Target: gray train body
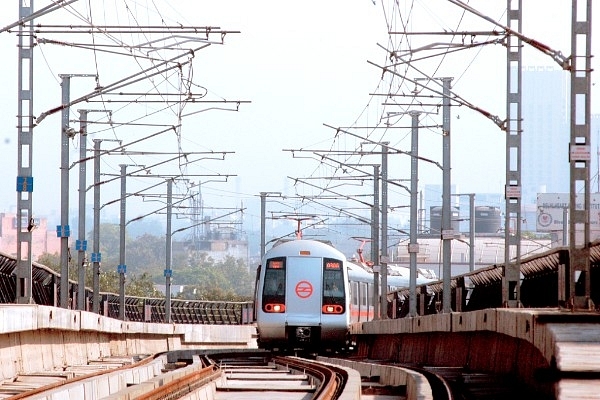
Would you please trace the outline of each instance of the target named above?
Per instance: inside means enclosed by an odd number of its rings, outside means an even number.
[[[372,295],[373,291],[373,275],[369,268],[363,264],[349,261],[342,253],[329,244],[320,241],[299,239],[274,245],[264,256],[258,270],[255,291],[255,308],[260,347],[269,349],[290,350],[294,349],[335,350],[347,348],[349,344],[349,327],[352,322],[365,321],[373,318]],[[390,287],[409,287],[409,276],[405,273],[387,277]],[[420,278],[418,282],[423,283],[426,279]]]

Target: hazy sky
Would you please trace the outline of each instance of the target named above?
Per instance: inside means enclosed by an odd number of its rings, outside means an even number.
[[[342,171],[329,162],[320,163],[311,152],[290,152],[281,150],[312,149],[345,152],[356,150],[364,139],[337,132],[323,124],[341,128],[374,142],[389,141],[392,148],[410,152],[410,115],[391,117],[391,113],[403,113],[415,109],[409,98],[394,97],[395,106],[383,106],[392,100],[380,94],[409,92],[415,88],[401,78],[452,77],[453,91],[471,103],[503,119],[505,115],[505,49],[500,43],[440,56],[452,38],[440,35],[407,36],[388,35],[388,31],[487,31],[500,29],[446,1],[310,0],[301,3],[276,0],[175,0],[104,1],[76,2],[71,7],[35,21],[44,24],[84,24],[92,5],[92,21],[97,25],[157,25],[212,26],[239,32],[225,35],[225,45],[212,45],[194,54],[193,69],[182,67],[183,77],[152,78],[122,91],[173,92],[191,81],[190,90],[204,99],[242,101],[237,112],[217,108],[235,108],[234,104],[187,104],[177,135],[171,131],[127,149],[150,152],[203,151],[230,152],[223,161],[205,160],[178,168],[175,162],[151,169],[156,175],[182,170],[189,174],[232,174],[227,183],[206,182],[215,178],[189,178],[196,182],[203,180],[202,191],[206,207],[248,207],[245,217],[259,227],[258,193],[265,191],[312,196],[323,192],[287,178],[312,178],[306,181],[317,186],[329,185],[334,192],[360,196],[372,193],[370,180],[346,182]],[[488,119],[464,106],[452,109],[452,181],[464,192],[503,192],[504,181],[505,135]],[[34,112],[36,116],[61,104],[60,74],[98,74],[102,87],[139,72],[148,61],[66,46],[39,44],[34,53]],[[4,57],[0,82],[3,88],[0,107],[2,157],[0,163],[4,190],[0,193],[0,211],[15,211],[17,76],[17,34],[5,32],[0,33],[0,49]],[[34,131],[34,216],[57,215],[60,209],[60,112],[45,119]],[[129,105],[107,102],[107,96],[104,103],[81,103],[71,108],[71,119],[78,119],[78,109],[113,109],[113,122],[136,122],[154,126],[130,126],[108,129],[106,124],[90,126],[87,148],[92,148],[91,138],[120,139],[127,143],[178,123],[179,108],[173,104],[167,109],[156,103]],[[570,2],[562,0],[525,0],[523,33],[567,55],[570,51]],[[442,163],[441,109],[424,107],[419,147],[421,156]],[[396,68],[396,74],[384,73],[381,68],[389,63],[387,48],[415,49],[438,43],[438,51],[413,53],[413,58],[430,57]],[[119,164],[156,164],[169,157],[154,154],[142,157],[103,156],[102,173],[119,174]],[[476,0],[468,4],[505,25],[505,0]],[[389,159],[389,178],[405,181],[410,178],[409,158],[396,154]],[[107,43],[100,35],[38,34],[38,38],[51,38],[66,42]],[[420,162],[420,184],[442,184],[441,171],[433,163]],[[163,205],[136,197],[128,201],[128,217],[132,218]],[[71,78],[71,100],[92,91],[97,83],[91,78]],[[546,56],[526,46],[523,64],[559,66]],[[304,211],[298,199],[290,199],[269,205],[270,210]],[[119,197],[119,182],[103,184],[102,204],[110,202]],[[408,206],[408,193],[400,188],[390,188],[390,205]],[[380,156],[352,157],[338,154],[334,158],[349,163],[379,164]],[[113,43],[142,43],[150,38],[140,34],[114,34]],[[0,27],[17,20],[18,0],[0,16]],[[156,184],[158,180],[129,178],[128,193]],[[78,168],[71,168],[71,209],[77,206]],[[78,137],[71,142],[70,162],[80,158]],[[118,215],[118,203],[105,207],[107,214]],[[375,130],[387,119],[394,128]],[[175,51],[157,51],[164,58],[175,56]],[[36,10],[48,5],[49,1],[35,1]],[[347,209],[362,206],[358,202],[345,202]],[[600,112],[597,101],[592,100],[592,113]],[[494,39],[486,36],[476,36],[477,43]],[[337,176],[326,184],[318,177]],[[422,103],[441,102],[437,99],[421,98]],[[149,192],[166,193],[164,185]],[[93,168],[88,163],[88,186]],[[103,150],[116,145],[104,142]],[[89,119],[101,119],[99,112]],[[89,190],[88,204],[93,201]],[[183,192],[183,184],[175,192]]]

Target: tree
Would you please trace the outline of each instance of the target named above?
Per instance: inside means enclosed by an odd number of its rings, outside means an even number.
[[[108,271],[101,271],[100,275],[99,284],[101,292],[116,293],[115,294],[120,292],[120,278],[119,273],[115,270]]]
[[[126,246],[126,258],[128,271],[136,274],[140,273],[161,276],[163,272],[166,262],[166,243],[165,238],[162,238],[148,234],[145,234],[132,241]]]
[[[160,297],[164,297],[160,292],[154,289],[154,284],[151,276],[147,273],[143,273],[139,276],[133,275],[127,278],[125,286],[125,291],[126,295],[130,296],[143,297],[150,297],[155,298]]]
[[[52,254],[50,253],[43,253],[37,257],[37,262],[51,269],[60,275],[61,271],[61,264],[60,253],[56,252]],[[78,280],[78,272],[76,263],[76,259],[74,259],[69,256],[68,265],[69,274],[68,278],[71,280]]]
[[[165,255],[165,240],[158,237],[146,234],[134,240],[126,233],[125,238],[125,256],[127,271],[125,286],[125,293],[128,295],[144,297],[162,297],[161,293],[154,291],[152,276],[163,274]],[[102,256],[102,262],[100,272],[100,291],[114,293],[120,293],[120,276],[117,270],[120,260],[120,226],[116,224],[100,224],[100,249]],[[91,268],[87,268],[86,285],[91,287],[93,280]]]
[[[217,263],[204,252],[191,254],[189,267],[183,268],[177,273],[174,272],[174,280],[177,282],[185,282],[185,286],[182,292],[178,294],[178,298],[186,299],[207,300],[240,301],[247,301],[252,299],[254,280],[254,276],[249,272],[247,267],[242,259],[237,259],[229,256],[224,260]]]
[[[60,256],[58,252],[56,252],[52,254],[50,253],[42,253],[42,254],[38,256],[37,262],[57,272],[60,272]]]
[[[194,252],[182,251],[174,252],[172,265],[173,273],[173,284],[183,284],[185,289],[177,296],[183,299],[236,301],[247,301],[252,299],[254,286],[254,273],[249,272],[246,261],[229,256],[217,263],[205,252]],[[166,262],[166,238],[145,234],[134,240],[126,235],[125,244],[127,273],[125,284],[125,295],[144,297],[163,297],[160,293],[154,290],[154,282],[162,284]],[[116,224],[101,224],[100,229],[100,250],[102,254],[102,261],[100,271],[100,292],[120,293],[120,276],[117,270],[120,252],[120,227]],[[47,265],[60,274],[60,258],[58,254],[45,254],[39,257],[38,262]],[[78,271],[75,258],[69,262],[69,279],[78,281]],[[91,288],[93,284],[93,269],[88,262],[85,286]]]
[[[102,265],[108,267],[116,269],[119,264],[120,252],[120,228],[119,224],[100,224],[100,251],[102,255]],[[125,248],[127,248],[131,240],[126,234],[125,239]],[[89,248],[93,248],[93,239],[90,244]],[[88,233],[89,237],[93,237],[93,232]]]

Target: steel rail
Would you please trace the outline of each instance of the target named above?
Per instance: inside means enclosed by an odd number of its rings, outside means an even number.
[[[348,379],[348,375],[346,371],[331,365],[327,365],[311,360],[303,359],[295,357],[282,357],[278,356],[273,358],[274,363],[282,364],[292,368],[302,370],[320,381],[313,398],[315,400],[332,400],[337,399],[342,392]]]
[[[91,378],[129,369],[145,365],[164,353],[157,353],[148,356],[135,363],[124,365],[120,367],[107,369],[102,371],[98,371],[93,373],[80,375],[63,381],[57,382],[47,385],[41,386],[31,390],[26,391],[10,397],[11,400],[24,400],[32,398],[38,398],[39,394],[50,391],[54,389]]]
[[[178,399],[202,387],[221,376],[221,372],[216,365],[210,365],[201,369],[185,375],[156,388],[144,394],[137,396],[135,400],[155,400]]]

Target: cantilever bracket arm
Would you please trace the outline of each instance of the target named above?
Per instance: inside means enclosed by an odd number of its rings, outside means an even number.
[[[531,46],[548,55],[556,62],[560,65],[563,70],[570,70],[572,66],[571,63],[572,62],[571,57],[566,57],[559,51],[555,50],[544,44],[534,39],[528,37],[502,24],[483,14],[477,10],[459,0],[448,0],[449,2],[462,8],[465,10],[470,12],[503,29],[507,34],[515,36]]]
[[[79,0],[71,0],[67,1],[63,0],[56,0],[58,1],[53,1],[53,3],[35,12],[30,15],[19,20],[5,27],[0,29],[0,33],[10,30],[20,25],[24,25],[25,23],[52,12],[58,9],[78,1]],[[65,4],[59,4],[63,2]]]
[[[478,112],[486,117],[496,124],[501,130],[506,130],[506,120],[502,120],[497,116],[481,108],[474,105],[455,93],[451,92],[451,99],[457,102],[458,104],[463,105],[473,110]],[[398,73],[387,66],[381,66],[368,60],[368,63],[383,70],[383,74],[388,72],[401,78],[420,87],[424,88],[442,97],[446,96],[441,92],[437,90],[430,88],[425,84],[421,83],[414,79],[411,79]]]

